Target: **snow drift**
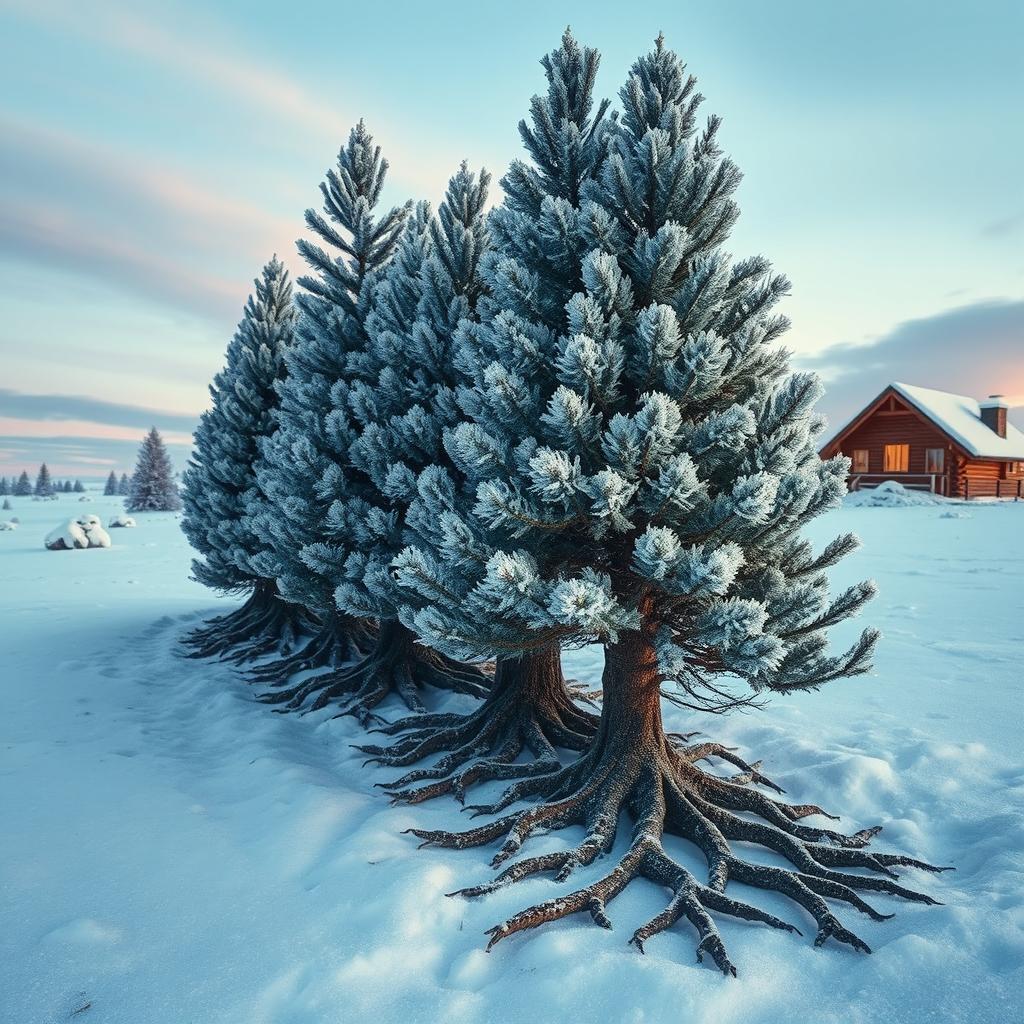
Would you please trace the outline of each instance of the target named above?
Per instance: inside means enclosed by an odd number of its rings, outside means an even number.
[[[874,488],[855,491],[847,495],[844,500],[846,505],[856,507],[875,507],[898,508],[941,505],[956,499],[949,499],[924,491],[909,490],[896,481],[885,481]]]

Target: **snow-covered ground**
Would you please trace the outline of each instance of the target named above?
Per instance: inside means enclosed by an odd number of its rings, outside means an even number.
[[[176,641],[217,602],[187,577],[189,555],[173,515],[139,515],[137,529],[113,531],[113,548],[50,552],[41,543],[49,528],[85,509],[107,522],[122,502],[95,496],[91,504],[12,499],[21,527],[0,537],[0,1022],[15,1024],[81,1021],[85,1024],[315,1024],[319,1022],[677,1022],[698,1019],[718,1024],[997,1021],[1019,1020],[1024,996],[1024,503],[896,508],[847,507],[815,525],[817,539],[854,528],[866,545],[836,573],[841,583],[872,574],[882,588],[866,619],[885,629],[876,675],[774,703],[767,711],[701,724],[758,758],[797,802],[816,801],[841,814],[849,830],[884,822],[878,848],[902,850],[959,869],[941,876],[904,876],[947,904],[932,909],[876,897],[875,905],[898,916],[876,924],[843,907],[840,916],[875,948],[871,957],[830,945],[723,919],[720,926],[741,975],[734,981],[694,962],[692,934],[683,926],[648,943],[645,957],[625,944],[636,925],[661,909],[665,895],[645,883],[635,884],[610,906],[612,933],[577,917],[483,951],[484,929],[521,907],[565,888],[543,878],[471,903],[442,894],[488,876],[491,851],[418,851],[404,827],[458,824],[453,803],[392,809],[372,784],[393,774],[359,769],[354,721],[274,715],[231,668],[180,659]],[[570,674],[596,680],[600,659],[590,651],[566,657]],[[803,926],[798,907],[758,891],[751,900]],[[676,854],[699,873],[700,859],[680,843]],[[673,726],[694,727],[692,720],[672,712]]]

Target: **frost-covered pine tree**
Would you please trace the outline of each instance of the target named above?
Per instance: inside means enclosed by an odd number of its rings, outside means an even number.
[[[492,392],[509,419],[509,429],[527,429],[521,414],[521,396],[510,389],[508,375],[492,374],[476,355],[483,333],[523,369],[528,382],[551,375],[545,364],[547,334],[559,327],[565,306],[578,288],[585,248],[578,231],[583,193],[602,165],[608,135],[607,102],[594,103],[594,86],[599,64],[598,52],[581,46],[567,30],[559,47],[542,60],[548,90],[531,101],[531,118],[518,126],[532,163],[514,161],[502,182],[506,200],[489,220],[494,250],[483,260],[482,281],[490,292],[479,300],[481,324],[466,316],[457,330],[452,372],[460,402],[470,414],[478,407],[475,385]],[[514,763],[525,747],[534,756],[529,771],[549,770],[558,763],[555,747],[584,750],[596,728],[596,717],[576,706],[561,674],[559,638],[552,637],[525,650],[517,644],[506,650],[496,646],[487,653],[499,659],[493,692],[478,710],[460,719],[448,715],[437,722],[408,720],[391,725],[387,733],[416,729],[391,747],[363,747],[386,765],[409,765],[440,749],[450,753],[428,769],[415,769],[392,785],[393,797],[413,803],[451,791],[461,799],[468,785],[522,773],[523,765]],[[446,446],[418,478],[419,497],[409,514],[413,546],[459,549],[458,562],[471,568],[500,538],[488,538],[489,528],[482,520],[450,513],[450,506],[471,494],[478,474],[451,460]],[[527,297],[535,319],[527,325],[509,317],[506,292]],[[412,559],[402,561],[402,570],[416,575],[420,569]],[[402,612],[411,625],[412,608]]]
[[[182,508],[177,486],[173,478],[172,466],[161,436],[154,425],[141,443],[126,505],[129,512],[152,511],[176,511]]]
[[[54,495],[54,489],[50,474],[47,466],[44,462],[39,469],[33,493],[39,497],[48,497]]]
[[[16,496],[27,496],[32,494],[32,485],[27,471],[23,470],[11,492]]]
[[[67,481],[65,485],[65,489],[77,493],[84,493],[85,489],[84,484],[78,479],[76,479],[73,486]]]
[[[366,320],[367,346],[353,365],[347,398],[358,433],[350,449],[345,497],[332,503],[326,524],[345,569],[335,595],[339,609],[353,617],[376,620],[380,625],[372,650],[357,664],[333,675],[314,677],[273,698],[295,708],[308,701],[313,709],[339,701],[344,711],[363,716],[393,691],[414,711],[424,711],[417,691],[424,683],[483,697],[486,678],[478,668],[453,662],[419,644],[398,618],[397,603],[401,599],[388,566],[409,539],[405,512],[415,492],[416,473],[444,458],[442,431],[457,421],[450,350],[452,336],[462,317],[470,315],[481,290],[478,268],[486,244],[485,215],[488,175],[474,176],[465,165],[452,179],[436,218],[422,202],[407,222],[394,258],[375,292],[372,308]]]
[[[249,599],[232,614],[217,618],[190,636],[195,657],[230,653],[239,660],[290,648],[301,625],[301,609],[281,599],[274,579],[261,576],[252,568],[252,559],[265,548],[265,539],[254,528],[251,510],[264,496],[257,491],[256,468],[260,442],[276,429],[278,397],[276,385],[284,377],[284,356],[293,339],[295,318],[291,282],[285,266],[274,256],[264,267],[247,302],[241,320],[227,349],[225,367],[216,375],[210,388],[212,405],[202,416],[194,437],[193,452],[184,476],[182,529],[199,556],[191,564],[196,580],[222,593],[247,593]]]
[[[104,491],[104,496],[116,496],[118,492],[118,480],[114,471],[111,471],[105,484]]]
[[[542,803],[464,833],[411,830],[427,843],[463,848],[504,839],[494,863],[506,862],[536,832],[582,825],[586,838],[574,848],[517,861],[492,882],[463,891],[472,896],[550,870],[559,878],[611,851],[623,811],[634,817],[633,841],[609,874],[570,893],[522,911],[491,931],[491,945],[515,932],[585,910],[607,928],[606,904],[640,875],[671,890],[670,905],[633,935],[636,946],[686,916],[702,937],[697,949],[725,972],[734,972],[709,910],[794,930],[776,917],[724,894],[730,880],[784,894],[816,919],[818,945],[829,937],[868,950],[832,913],[823,897],[844,901],[878,918],[857,892],[865,889],[933,902],[891,880],[893,865],[927,866],[902,856],[862,851],[878,829],[848,835],[800,821],[821,808],[785,804],[752,785],[779,789],[728,748],[665,733],[661,713],[662,692],[696,712],[720,711],[776,693],[804,690],[868,670],[877,634],[870,629],[843,655],[828,652],[828,629],[859,611],[874,591],[868,582],[830,596],[826,570],[857,545],[853,536],[842,536],[815,553],[800,528],[838,502],[845,489],[846,460],[821,461],[815,452],[821,421],[812,411],[821,389],[814,375],[789,373],[786,355],[775,343],[788,324],[771,310],[788,287],[762,257],[732,260],[723,247],[738,212],[733,197],[740,173],[718,146],[716,117],[698,129],[695,81],[659,38],[655,50],[637,61],[620,96],[624,111],[598,179],[582,187],[578,217],[566,205],[548,244],[585,252],[578,288],[559,313],[538,302],[540,271],[497,262],[491,285],[498,309],[471,332],[476,376],[470,417],[447,437],[451,458],[478,483],[473,503],[440,502],[450,524],[440,542],[408,550],[395,562],[401,580],[424,604],[411,621],[423,640],[455,657],[484,656],[556,642],[605,644],[600,729],[581,758],[567,767],[515,783],[481,813],[496,813],[527,797]],[[684,836],[707,857],[707,882],[698,881],[661,843],[664,832]],[[754,842],[789,861],[793,870],[747,861],[733,842]],[[473,519],[504,539],[468,559],[462,537],[476,536]],[[734,765],[743,773],[731,781],[700,766],[708,758]],[[865,868],[890,877],[846,872]]]
[[[306,224],[319,241],[300,240],[299,249],[311,272],[299,279],[297,336],[286,357],[287,375],[280,385],[279,427],[262,445],[256,479],[270,504],[253,512],[254,527],[270,541],[252,564],[265,578],[275,578],[284,598],[315,613],[322,621],[321,631],[293,658],[255,669],[253,678],[282,685],[295,670],[337,664],[369,639],[366,624],[336,610],[334,591],[341,579],[344,553],[327,528],[331,503],[346,497],[350,489],[348,451],[356,435],[347,398],[355,366],[367,346],[366,321],[380,277],[395,251],[410,206],[391,209],[378,218],[376,213],[388,166],[362,121],[354,129],[322,185],[323,213],[307,209]]]
[[[127,473],[122,473],[118,483],[117,494],[119,496],[126,497],[130,495],[131,479]]]
[[[7,496],[10,492],[10,485],[6,476],[2,476],[0,479],[0,496]]]

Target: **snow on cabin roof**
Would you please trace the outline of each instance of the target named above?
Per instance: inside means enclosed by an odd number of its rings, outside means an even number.
[[[914,406],[975,457],[1012,460],[1024,460],[1024,433],[1007,421],[1005,438],[1001,437],[982,421],[979,403],[968,397],[893,381],[892,388]]]

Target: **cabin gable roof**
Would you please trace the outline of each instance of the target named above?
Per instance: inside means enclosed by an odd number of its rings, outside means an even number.
[[[885,388],[878,396],[838,430],[820,450],[823,456],[838,450],[843,440],[870,418],[890,397],[895,397],[913,413],[927,422],[947,438],[956,449],[967,458],[993,460],[1024,461],[1024,433],[1012,424],[1007,423],[1007,437],[1001,437],[982,422],[979,403],[967,397],[895,382]]]

